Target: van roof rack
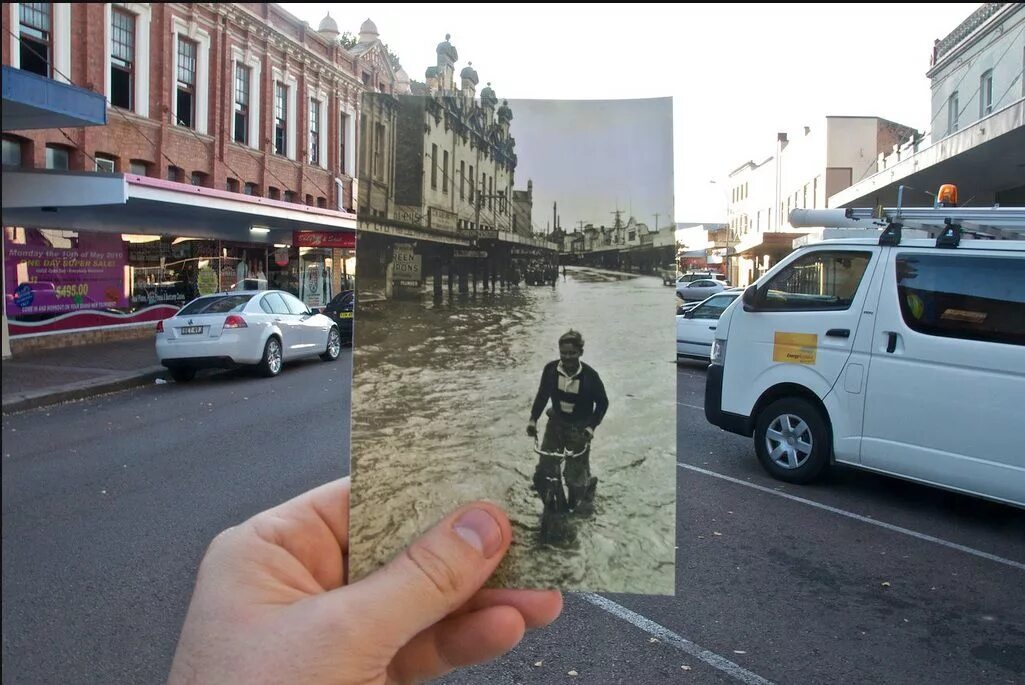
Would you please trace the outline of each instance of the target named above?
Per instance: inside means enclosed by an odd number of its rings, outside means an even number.
[[[790,214],[790,224],[796,228],[824,227],[882,229],[880,245],[896,245],[900,243],[902,228],[932,229],[938,233],[937,247],[957,247],[963,234],[990,239],[1025,239],[1025,207],[990,207],[928,207],[924,208],[904,207],[881,208],[795,209]]]

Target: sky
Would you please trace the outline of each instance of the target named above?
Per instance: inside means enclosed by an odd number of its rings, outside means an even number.
[[[673,98],[674,211],[677,222],[722,222],[726,212],[729,172],[751,159],[760,160],[772,155],[777,131],[795,132],[805,125],[816,126],[827,115],[878,116],[926,131],[930,129],[930,85],[926,75],[934,39],[945,37],[977,8],[979,3],[879,4],[737,4],[666,6],[646,4],[577,5],[285,3],[295,15],[316,27],[329,10],[341,30],[357,33],[362,22],[369,17],[412,78],[423,82],[425,68],[436,64],[436,47],[448,32],[459,53],[457,72],[471,61],[484,86],[489,80],[500,99],[582,99]]]
[[[509,100],[509,106],[513,113],[511,131],[516,141],[517,166],[515,174],[516,188],[525,190],[528,178],[533,182],[534,198],[532,218],[536,230],[547,231],[553,222],[553,203],[557,202],[559,221],[564,230],[579,228],[578,222],[614,226],[613,210],[624,210],[623,221],[630,214],[653,228],[670,224],[673,209],[672,100],[668,98],[601,101],[589,100]]]

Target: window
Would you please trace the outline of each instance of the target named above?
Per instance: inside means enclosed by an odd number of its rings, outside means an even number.
[[[53,3],[20,3],[20,69],[49,78],[52,78],[53,46]]]
[[[489,178],[488,189],[489,195],[488,200],[488,204],[489,210],[493,211],[494,207],[494,178],[493,176]]]
[[[184,179],[184,170],[179,167],[175,166],[168,166],[167,171],[167,180],[177,182],[182,182]]]
[[[196,107],[197,44],[185,38],[179,37],[177,49],[178,53],[177,84],[177,124],[189,128],[197,128],[195,119]]]
[[[274,153],[280,155],[287,155],[287,129],[288,103],[288,86],[280,82],[275,82],[275,120]]]
[[[347,151],[347,145],[349,133],[348,130],[350,119],[349,115],[343,113],[340,117],[339,138],[339,173],[343,175],[350,174],[351,170],[348,165],[348,161],[346,157]]]
[[[850,307],[871,257],[871,252],[849,251],[814,251],[800,257],[774,276],[767,284],[760,308],[774,310],[845,310]]]
[[[136,16],[114,6],[111,15],[111,46],[110,101],[111,105],[131,110],[134,106],[134,76],[136,21]]]
[[[201,187],[206,185],[206,174],[202,172],[194,171],[190,177],[190,181],[193,186],[197,186]]]
[[[269,186],[268,189],[268,198],[274,200],[280,200],[280,191],[277,187]]]
[[[289,315],[292,314],[282,298],[281,293],[271,293],[264,296],[260,307],[269,313]]]
[[[231,294],[233,295],[219,295],[197,299],[179,311],[179,315],[190,315],[241,312],[247,303],[252,299],[253,295]]]
[[[283,292],[279,294],[292,314],[299,315],[309,313],[309,307],[296,297],[288,293]]]
[[[431,165],[431,188],[435,190],[437,189],[437,155],[438,149],[436,144],[432,144]]]
[[[465,200],[465,161],[460,161],[459,182],[460,201]]]
[[[226,178],[226,189],[230,192],[239,192],[239,180],[232,178]]]
[[[250,78],[250,68],[236,62],[235,79],[234,118],[234,141],[245,145],[249,145],[249,110],[250,94],[249,90]]]
[[[313,194],[306,194],[305,199],[305,204],[308,206],[313,206],[314,204],[314,199],[312,195]]]
[[[958,94],[956,91],[949,96],[948,105],[948,135],[957,131],[958,129],[958,113],[959,109],[958,98]]]
[[[46,169],[54,169],[65,170],[69,169],[69,153],[67,149],[61,146],[55,145],[46,145]]]
[[[317,207],[320,208],[326,208],[327,206],[327,199],[323,197],[318,197],[317,200]]]
[[[132,160],[130,163],[130,173],[141,176],[147,176],[149,171],[149,163],[144,161],[136,160]]]
[[[443,152],[442,182],[442,191],[447,194],[449,185],[448,175],[449,163],[449,153],[447,150]]]
[[[288,202],[295,203],[295,195],[294,191],[285,190],[283,196],[283,201]]]
[[[469,173],[467,178],[469,179],[469,201],[473,203],[475,199],[475,180],[474,169],[473,165],[469,165]]]
[[[903,253],[896,256],[896,272],[899,304],[904,321],[913,330],[930,335],[1020,345],[1025,345],[1025,290],[1021,286],[1025,260],[1008,256],[975,256]]]
[[[731,303],[736,299],[737,295],[723,295],[712,297],[694,309],[690,318],[699,319],[708,319],[717,320]]]
[[[116,162],[115,158],[107,155],[97,154],[95,157],[95,171],[113,173],[115,172]]]
[[[315,99],[310,99],[309,104],[309,163],[316,165],[320,165],[320,155],[319,151],[320,145],[320,102]]]
[[[993,75],[992,70],[988,70],[982,74],[980,81],[980,118],[991,114],[993,110]]]
[[[248,182],[244,184],[243,191],[245,195],[255,196],[259,194],[255,183]]]
[[[385,126],[382,124],[375,124],[375,142],[374,155],[375,177],[379,180],[384,180],[386,174],[385,167]]]
[[[4,137],[2,141],[2,163],[3,167],[8,167],[17,168],[21,167],[22,161],[22,147],[20,141]]]

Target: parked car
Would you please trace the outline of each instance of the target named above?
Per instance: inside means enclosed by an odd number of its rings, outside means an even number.
[[[174,381],[183,382],[191,380],[200,368],[231,368],[239,366],[256,366],[265,377],[280,374],[282,363],[318,354],[324,361],[335,361],[340,354],[341,340],[339,328],[329,317],[314,313],[299,299],[285,291],[240,291],[203,296],[190,302],[173,317],[157,324],[156,351],[160,363],[169,369]]]
[[[963,239],[953,245],[936,240],[901,239],[897,237],[824,241],[795,251],[762,276],[718,322],[705,389],[705,415],[710,423],[753,439],[753,449],[767,473],[794,484],[812,481],[834,462],[1025,507],[1025,452],[1021,429],[1025,391],[1025,241]]]
[[[338,327],[342,344],[352,344],[353,338],[353,324],[355,297],[355,290],[345,290],[335,296],[324,309],[322,313],[332,319]]]
[[[677,296],[684,301],[701,301],[716,293],[723,291],[726,287],[724,282],[711,279],[699,279],[686,283],[677,283],[676,290]]]
[[[726,276],[720,273],[709,271],[696,272],[695,270],[681,275],[676,280],[677,284],[684,283],[689,283],[695,280],[704,279],[709,279],[719,281],[725,285],[729,285]]]
[[[743,292],[738,289],[725,291],[712,296],[676,316],[677,360],[690,359],[709,361],[711,349],[719,318],[729,305],[733,303]]]

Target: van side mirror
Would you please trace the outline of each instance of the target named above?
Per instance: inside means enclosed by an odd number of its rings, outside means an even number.
[[[742,303],[746,312],[757,311],[760,300],[760,293],[755,285],[751,285],[744,290],[742,297]]]

